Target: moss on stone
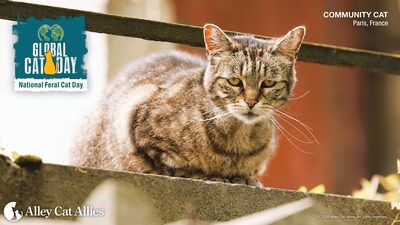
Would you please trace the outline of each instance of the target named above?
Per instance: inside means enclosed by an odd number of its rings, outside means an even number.
[[[25,168],[29,170],[36,170],[40,168],[42,164],[42,160],[40,157],[33,155],[22,155],[15,159],[14,163],[23,168]]]
[[[11,160],[8,156],[1,154],[0,155],[0,160],[2,160],[6,162],[11,162]]]

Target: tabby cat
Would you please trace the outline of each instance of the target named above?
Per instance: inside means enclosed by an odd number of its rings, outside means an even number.
[[[72,163],[76,165],[106,169],[138,172],[253,185],[258,185],[255,175],[263,172],[274,151],[275,141],[274,111],[282,106],[288,101],[296,81],[295,68],[296,56],[305,35],[305,28],[301,26],[292,30],[282,38],[270,40],[261,40],[248,35],[228,36],[217,26],[207,23],[204,27],[204,38],[208,61],[181,52],[159,53],[135,62],[119,75],[106,91],[98,107],[89,115],[88,119],[80,131],[73,150]]]

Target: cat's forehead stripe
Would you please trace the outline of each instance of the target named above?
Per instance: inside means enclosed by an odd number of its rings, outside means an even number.
[[[232,67],[232,70],[236,72],[237,70],[237,74],[242,76],[247,77],[250,75],[254,78],[258,79],[260,76],[264,76],[266,73],[265,68],[266,70],[266,64],[263,59],[263,57],[264,53],[260,54],[260,52],[264,52],[260,49],[255,50],[247,48],[244,48],[234,53],[235,57],[238,59]]]

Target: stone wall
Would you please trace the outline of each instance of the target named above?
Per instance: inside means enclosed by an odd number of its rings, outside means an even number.
[[[54,208],[58,206],[65,208],[75,208],[82,205],[94,189],[101,183],[110,179],[117,183],[123,183],[124,189],[132,190],[138,196],[153,207],[158,217],[165,223],[191,218],[204,221],[227,221],[269,209],[271,213],[277,207],[306,198],[312,198],[314,202],[311,207],[304,207],[309,210],[303,217],[308,220],[310,224],[347,224],[390,224],[397,218],[399,211],[391,209],[390,202],[359,199],[351,197],[326,194],[317,194],[286,190],[254,187],[243,185],[221,183],[179,178],[102,170],[49,164],[43,164],[39,169],[31,170],[21,167],[2,157],[0,161],[0,208],[4,207],[8,202],[15,201],[20,203],[19,207],[24,213],[29,206],[39,206],[43,208]],[[91,200],[92,204],[97,199],[107,202],[112,200],[114,195],[106,191]],[[49,219],[58,219],[71,220],[75,217],[58,217],[53,214]],[[129,214],[129,205],[123,209]],[[0,223],[4,222],[5,218],[1,216]],[[290,208],[296,211],[296,207],[292,206],[286,209]],[[293,221],[300,221],[298,217]],[[26,220],[25,216],[21,221]]]

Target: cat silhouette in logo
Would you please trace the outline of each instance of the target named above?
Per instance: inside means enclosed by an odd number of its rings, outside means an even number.
[[[56,65],[53,61],[52,54],[50,50],[48,50],[45,54],[45,58],[44,73],[48,75],[53,75],[57,73],[58,69],[58,62],[57,60]]]
[[[12,217],[11,221],[18,221],[22,216],[22,212],[19,210],[15,208],[17,207],[12,207],[12,210],[14,214],[13,219]]]

